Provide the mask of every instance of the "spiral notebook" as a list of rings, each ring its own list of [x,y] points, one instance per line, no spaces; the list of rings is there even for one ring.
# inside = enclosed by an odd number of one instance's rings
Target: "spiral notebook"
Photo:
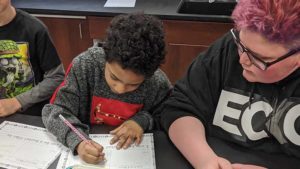
[[[78,156],[73,156],[69,149],[65,148],[62,152],[56,169],[65,169],[71,166],[84,166],[80,168],[88,168],[88,166],[91,168],[108,169],[156,169],[155,160],[154,146],[153,135],[152,133],[146,133],[143,137],[141,144],[137,146],[133,145],[126,150],[120,149],[122,150],[117,150],[115,145],[110,145],[109,143],[113,135],[107,134],[90,134],[90,138],[103,146],[106,160],[96,165],[88,165],[82,161]]]

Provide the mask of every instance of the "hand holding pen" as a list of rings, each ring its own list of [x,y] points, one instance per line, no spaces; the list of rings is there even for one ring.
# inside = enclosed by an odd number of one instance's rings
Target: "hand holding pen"
[[[75,132],[77,136],[81,138],[83,141],[79,143],[76,149],[81,159],[87,163],[93,164],[97,164],[102,161],[104,160],[104,158],[103,147],[99,144],[91,140],[89,140],[82,135],[79,130],[78,130],[67,120],[61,115],[58,116],[63,120],[63,121],[65,124],[71,128],[73,132]]]

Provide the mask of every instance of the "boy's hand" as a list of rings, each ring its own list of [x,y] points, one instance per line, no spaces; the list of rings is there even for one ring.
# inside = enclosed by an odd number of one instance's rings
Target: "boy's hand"
[[[104,160],[104,158],[103,147],[99,144],[91,140],[87,141],[86,139],[86,141],[82,141],[77,147],[77,152],[81,159],[87,163],[93,164],[97,164],[102,161]]]
[[[129,121],[126,121],[120,126],[114,130],[109,133],[115,136],[111,139],[110,144],[114,144],[114,143],[118,142],[117,147],[117,149],[122,149],[120,148],[127,149],[134,141],[136,144],[136,145],[140,144],[142,138],[143,130],[140,126],[139,124],[132,120],[127,120]]]
[[[21,108],[21,104],[19,102],[16,98],[10,98],[8,99],[1,99],[0,102],[0,117],[4,117],[15,113],[16,112]]]

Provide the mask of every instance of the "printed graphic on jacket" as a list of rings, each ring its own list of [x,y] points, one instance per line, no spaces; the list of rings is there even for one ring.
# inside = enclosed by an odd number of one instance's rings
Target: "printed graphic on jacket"
[[[121,124],[128,119],[134,115],[143,108],[143,104],[132,104],[116,100],[100,97],[93,96],[92,101],[91,113],[90,120],[91,124],[106,124],[114,126],[120,125]]]
[[[264,98],[254,99],[250,108],[249,103],[249,97],[241,94],[223,90],[220,97],[213,121],[213,125],[220,127],[227,136],[237,140],[249,143],[273,136],[282,144],[290,144],[297,147],[300,147],[300,101],[294,98],[286,99],[280,102],[276,105],[272,105]]]
[[[13,41],[9,40],[0,40],[0,99],[11,98],[29,90],[33,87],[34,81],[33,71],[29,62],[28,43],[17,43]]]

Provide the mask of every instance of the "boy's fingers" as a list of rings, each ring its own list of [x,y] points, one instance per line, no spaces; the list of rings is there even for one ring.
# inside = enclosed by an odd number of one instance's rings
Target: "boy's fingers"
[[[122,148],[125,149],[126,149],[132,144],[133,140],[131,137],[128,137],[126,142],[124,144]]]
[[[128,137],[126,136],[121,136],[119,139],[118,143],[116,148],[119,149],[121,149],[126,141],[127,141]]]
[[[115,144],[119,139],[120,138],[116,135],[111,139],[110,144]]]
[[[116,134],[122,127],[122,125],[120,126],[115,129],[111,131],[110,130],[110,134]]]
[[[88,163],[93,164],[97,164],[102,161],[104,160],[104,156],[99,156],[97,157],[87,153],[88,154],[84,154],[82,157],[83,160]]]
[[[95,142],[91,141],[87,146],[86,144],[86,151],[87,153],[96,157],[102,156],[105,154],[101,151],[103,151],[103,147],[99,144]]]
[[[104,149],[102,145],[98,144],[97,142],[91,141],[92,146],[94,147],[99,151],[100,155],[103,154],[103,149]]]
[[[115,129],[109,132],[111,134],[115,134],[116,133],[118,128]]]
[[[138,136],[137,138],[136,136],[135,144],[138,145],[141,143],[142,139],[142,137]]]
[[[93,144],[88,144],[90,145],[86,146],[86,152],[91,155],[97,157],[102,156],[105,154],[102,152],[103,148],[98,149],[100,148],[94,146]]]
[[[119,130],[113,133],[114,135],[115,136],[111,139],[110,144],[113,144],[120,140],[122,137],[126,137],[123,135],[127,133],[122,129],[120,128],[116,129]]]

